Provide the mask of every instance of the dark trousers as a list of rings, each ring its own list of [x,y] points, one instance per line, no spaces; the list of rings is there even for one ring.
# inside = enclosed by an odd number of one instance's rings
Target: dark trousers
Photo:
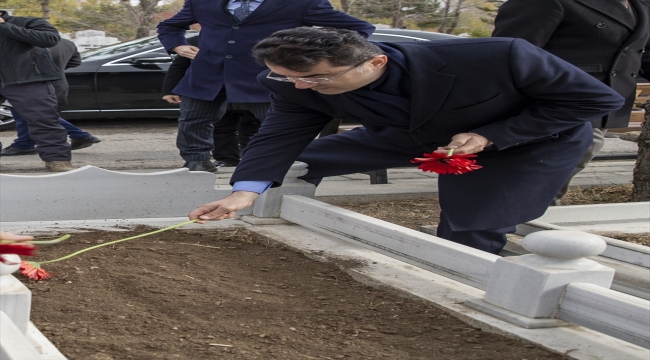
[[[179,149],[181,157],[186,161],[209,161],[211,157],[211,153],[214,147],[213,138],[213,132],[214,124],[225,114],[225,92],[221,91],[213,101],[208,101],[186,97],[182,97],[180,108],[181,115],[178,120],[177,148]]]
[[[244,149],[248,143],[251,136],[255,134],[259,128],[261,122],[250,111],[227,111],[223,117],[214,125],[213,134],[214,149],[212,153],[215,160],[222,161],[228,163],[238,163],[240,159],[240,151]]]
[[[516,226],[502,228],[467,231],[453,231],[443,211],[441,213],[436,235],[441,238],[450,240],[457,243],[495,254],[499,254],[507,242],[506,234],[515,232]]]
[[[29,137],[29,127],[25,120],[12,108],[10,110],[15,121],[17,137],[10,146],[13,148],[22,149],[33,149],[37,144]],[[59,116],[59,120],[61,124],[66,130],[68,135],[72,140],[90,138],[92,135],[78,128]]]
[[[177,138],[177,146],[180,152],[181,157],[186,161],[209,161],[212,156],[212,152],[215,147],[215,141],[213,134],[215,126],[219,126],[220,121],[227,110],[236,110],[247,111],[253,114],[257,119],[263,119],[264,115],[270,104],[268,103],[253,103],[229,104],[226,107],[226,93],[222,90],[214,100],[210,101],[195,99],[187,97],[183,97],[180,107],[179,127]],[[230,153],[239,148],[231,132],[228,140]],[[224,141],[222,137],[217,141]],[[238,147],[233,147],[234,143]]]
[[[8,100],[16,112],[20,114],[27,124],[29,129],[29,136],[36,144],[36,149],[42,161],[69,161],[71,158],[70,145],[67,141],[67,132],[60,123],[57,111],[57,100],[54,89],[50,82],[35,82],[26,84],[8,85],[0,89],[0,95]]]

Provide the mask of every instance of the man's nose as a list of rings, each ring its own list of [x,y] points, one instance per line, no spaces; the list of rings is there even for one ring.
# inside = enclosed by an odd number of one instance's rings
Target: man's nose
[[[319,84],[314,83],[306,82],[299,79],[296,79],[294,83],[296,88],[299,89],[309,89]]]

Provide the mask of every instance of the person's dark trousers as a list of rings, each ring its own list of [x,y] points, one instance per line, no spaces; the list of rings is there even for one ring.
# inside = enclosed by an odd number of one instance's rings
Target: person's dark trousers
[[[240,155],[238,139],[238,126],[240,122],[240,112],[232,111],[227,111],[221,119],[215,124],[213,130],[213,136],[214,148],[212,152],[212,156],[215,160],[225,162],[223,163],[237,164],[240,159]]]
[[[37,144],[37,151],[41,159],[46,162],[57,161],[71,161],[71,150],[70,145],[67,141],[67,132],[60,123],[57,111],[57,100],[54,89],[50,82],[35,82],[23,84],[8,85],[0,89],[0,94],[10,102],[14,110],[22,116],[29,128],[28,132],[30,137]]]
[[[256,134],[260,126],[263,119],[258,119],[252,112],[246,111],[241,114],[239,121],[238,134],[239,149],[241,150],[245,149],[249,142],[251,137]]]
[[[11,108],[11,112],[15,122],[17,133],[17,137],[10,146],[11,147],[19,149],[33,149],[37,144],[30,138],[28,130],[29,128],[25,120],[20,115],[18,112]],[[68,137],[73,140],[78,139],[83,139],[92,137],[92,135],[78,128],[59,116],[59,120],[62,126],[66,129]]]
[[[506,234],[516,232],[516,226],[492,229],[467,231],[453,231],[442,210],[436,236],[445,239],[474,248],[495,254],[499,254],[507,242]]]
[[[178,120],[177,148],[179,149],[181,157],[186,161],[209,161],[211,157],[214,146],[213,139],[213,125],[222,117],[225,112],[225,92],[222,90],[213,101],[208,101],[187,97],[183,97],[180,107],[181,114]]]

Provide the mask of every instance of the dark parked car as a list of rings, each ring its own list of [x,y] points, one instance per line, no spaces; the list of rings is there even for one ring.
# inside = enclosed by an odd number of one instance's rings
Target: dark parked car
[[[178,106],[167,103],[161,99],[161,89],[164,77],[172,59],[155,37],[148,37],[84,52],[81,54],[83,62],[80,66],[66,70],[66,76],[70,86],[68,99],[69,105],[58,108],[62,117],[71,120],[80,119],[166,117],[178,117]],[[403,42],[424,41],[454,38],[455,36],[445,34],[412,30],[392,29],[377,29],[370,39],[374,41],[387,42]],[[0,105],[0,131],[12,127],[13,120]],[[187,36],[196,36],[197,33],[190,32]]]

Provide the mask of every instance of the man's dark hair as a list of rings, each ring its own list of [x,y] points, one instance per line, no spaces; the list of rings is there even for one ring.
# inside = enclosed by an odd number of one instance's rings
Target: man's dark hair
[[[344,29],[305,27],[299,27],[291,29],[278,31],[258,43],[252,50],[253,57],[261,64],[270,64],[294,71],[303,72],[308,71],[323,60],[327,60],[334,66],[352,66],[383,53],[381,49],[368,41],[358,32]]]

